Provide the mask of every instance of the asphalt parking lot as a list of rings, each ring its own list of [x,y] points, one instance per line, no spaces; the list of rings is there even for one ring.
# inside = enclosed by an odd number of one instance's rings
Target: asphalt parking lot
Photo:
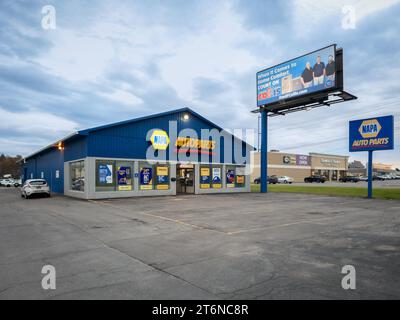
[[[26,200],[20,198],[17,190],[2,188],[0,192],[0,299],[281,299],[400,299],[400,200],[373,200],[283,193],[259,194],[236,194],[123,199],[96,201],[83,201],[60,196]],[[356,290],[344,290],[341,285],[342,277],[341,270],[344,265],[353,265],[356,270]],[[56,268],[56,290],[43,290],[41,268],[49,264]]]

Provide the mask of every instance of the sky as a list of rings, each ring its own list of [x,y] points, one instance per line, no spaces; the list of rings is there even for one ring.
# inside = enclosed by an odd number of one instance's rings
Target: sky
[[[270,118],[268,149],[300,153],[317,152],[352,156],[350,160],[367,161],[367,153],[348,153],[348,120],[391,114],[395,116],[395,150],[374,152],[375,161],[389,163],[400,168],[400,0],[318,1],[199,0],[105,1],[35,1],[1,0],[0,5],[0,153],[25,156],[77,130],[188,106],[220,126],[231,130],[240,128],[257,130],[257,115],[249,111],[256,109],[256,72],[306,53],[335,43],[344,50],[344,78],[345,90],[357,96],[357,100],[331,106]],[[55,8],[55,28],[47,28],[47,11],[41,12],[46,4]]]

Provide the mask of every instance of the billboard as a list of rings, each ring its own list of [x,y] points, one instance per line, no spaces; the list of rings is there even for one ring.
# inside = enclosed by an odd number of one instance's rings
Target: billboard
[[[352,121],[349,122],[349,152],[382,150],[392,150],[394,147],[394,143],[393,139],[394,135],[394,116],[385,116],[383,117],[371,118]]]
[[[267,106],[289,100],[293,100],[297,98],[316,93],[320,93],[326,91],[334,91],[337,86],[337,78],[336,45],[332,45],[313,52],[277,65],[273,67],[263,70],[257,73],[257,106]]]

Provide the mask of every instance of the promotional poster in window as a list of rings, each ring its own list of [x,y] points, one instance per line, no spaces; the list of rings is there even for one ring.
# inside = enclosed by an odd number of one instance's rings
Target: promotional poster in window
[[[281,100],[285,100],[294,98],[308,94],[325,90],[335,88],[336,78],[335,45],[322,49],[259,72],[257,74],[257,106],[268,105]]]

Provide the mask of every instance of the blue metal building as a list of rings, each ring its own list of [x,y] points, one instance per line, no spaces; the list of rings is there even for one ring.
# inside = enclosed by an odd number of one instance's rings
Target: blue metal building
[[[87,199],[157,195],[174,195],[179,193],[250,192],[249,166],[251,146],[187,107],[171,111],[78,131],[24,158],[22,162],[23,180],[38,178],[46,179],[52,192]]]

